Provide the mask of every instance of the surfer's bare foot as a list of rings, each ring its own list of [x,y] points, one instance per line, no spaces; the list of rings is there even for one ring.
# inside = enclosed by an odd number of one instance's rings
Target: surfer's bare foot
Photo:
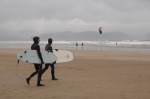
[[[30,79],[31,78],[26,78],[26,81],[28,85],[30,85],[30,81],[29,83]]]
[[[52,80],[59,80],[56,78],[52,78]]]
[[[41,84],[37,84],[37,86],[46,86],[42,84]]]

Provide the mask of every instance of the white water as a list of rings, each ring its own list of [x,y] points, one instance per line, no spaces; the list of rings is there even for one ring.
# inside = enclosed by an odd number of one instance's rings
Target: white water
[[[132,40],[134,41],[128,40],[125,40],[121,41],[54,41],[52,45],[54,47],[52,48],[63,49],[77,49],[81,50],[79,49],[88,50],[99,50],[106,49],[104,50],[108,49],[106,50],[113,49],[123,49],[127,50],[131,49],[138,50],[150,50],[150,41],[142,41]],[[0,41],[0,48],[13,48],[26,49],[30,49],[30,47],[33,42],[34,41]],[[47,41],[40,41],[39,45],[41,46],[41,49],[45,49],[44,48],[47,43]],[[81,43],[82,44],[83,42],[84,46],[82,47]],[[76,43],[78,43],[78,47],[77,48]]]

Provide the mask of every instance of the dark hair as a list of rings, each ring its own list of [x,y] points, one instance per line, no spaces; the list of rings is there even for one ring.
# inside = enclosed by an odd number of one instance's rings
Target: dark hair
[[[49,45],[50,43],[51,45],[53,41],[50,37],[48,40]]]
[[[38,40],[41,39],[37,36],[33,37],[34,44],[35,43],[39,43]]]

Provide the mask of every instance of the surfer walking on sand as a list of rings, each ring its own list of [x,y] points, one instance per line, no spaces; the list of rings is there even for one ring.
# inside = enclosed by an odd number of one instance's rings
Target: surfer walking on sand
[[[56,78],[55,77],[54,73],[55,75],[55,69],[54,65],[56,62],[55,60],[55,62],[51,64],[45,64],[45,68],[43,70],[43,74],[49,67],[50,65],[51,69],[51,72],[52,80],[59,80]],[[51,45],[53,41],[50,37],[48,40],[48,44],[45,46],[45,50],[53,53],[53,49]],[[57,49],[56,48],[56,50],[57,50]]]
[[[40,49],[40,46],[38,45],[40,41],[40,38],[37,36],[36,35],[33,39],[34,42],[31,46],[31,50],[37,50],[38,55],[41,61],[41,64],[34,64],[35,70],[35,72],[34,72],[27,78],[26,79],[27,84],[29,85],[30,83],[30,79],[36,75],[37,73],[38,75],[37,82],[37,86],[44,86],[44,85],[40,83],[42,74],[42,64],[44,63],[43,60]]]

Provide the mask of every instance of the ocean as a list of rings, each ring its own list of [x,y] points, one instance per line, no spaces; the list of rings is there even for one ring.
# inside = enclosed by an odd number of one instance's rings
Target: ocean
[[[109,41],[105,40],[107,41],[54,41],[52,45],[54,49],[61,49],[70,50],[68,49],[75,50],[73,49],[78,50],[139,50],[150,51],[150,41],[146,41],[130,40],[114,41]],[[34,41],[0,41],[0,48],[10,48],[17,49],[15,48],[20,49],[30,49],[30,47],[33,42]],[[39,46],[40,44],[41,49],[45,49],[44,48],[47,43],[47,41],[40,41]],[[76,43],[78,43],[78,46],[76,46]],[[82,45],[83,42],[83,47]]]

